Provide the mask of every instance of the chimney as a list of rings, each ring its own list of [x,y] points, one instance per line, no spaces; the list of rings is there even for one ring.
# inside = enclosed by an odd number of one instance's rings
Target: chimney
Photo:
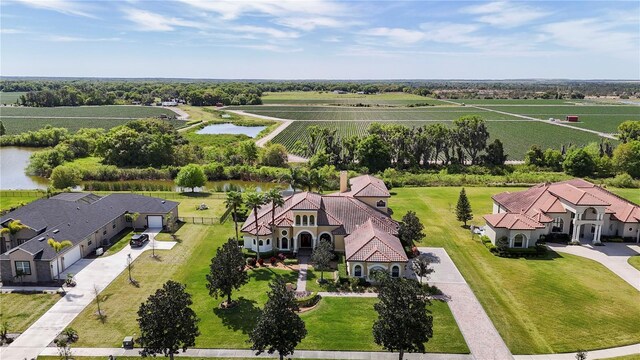
[[[340,193],[344,193],[348,191],[349,186],[348,185],[348,172],[346,171],[341,171],[340,174]]]

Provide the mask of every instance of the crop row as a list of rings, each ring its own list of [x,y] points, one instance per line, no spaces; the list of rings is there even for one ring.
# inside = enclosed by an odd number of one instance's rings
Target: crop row
[[[132,119],[150,117],[155,117],[163,114],[174,117],[175,113],[170,110],[158,107],[132,106],[89,106],[67,107],[40,108],[32,107],[0,107],[0,117],[23,116],[46,117],[70,117],[123,118],[130,118]]]

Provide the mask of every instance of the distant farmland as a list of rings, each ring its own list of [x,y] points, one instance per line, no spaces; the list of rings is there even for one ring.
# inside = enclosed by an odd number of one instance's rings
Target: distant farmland
[[[68,128],[72,133],[82,128],[100,128],[109,129],[135,119],[154,117],[164,114],[172,117],[176,114],[170,110],[154,107],[128,106],[83,106],[77,107],[34,108],[30,107],[0,107],[0,119],[6,127],[8,135],[37,130],[47,125]],[[187,122],[178,120],[166,120],[176,127],[183,127]]]
[[[410,104],[427,103],[431,105],[444,105],[445,103],[435,99],[407,93],[360,94],[351,93],[343,94],[336,94],[332,92],[324,92],[311,91],[307,92],[267,92],[262,94],[262,100],[264,104],[295,104],[302,105],[307,104],[311,105],[328,104],[351,105],[356,104],[383,105],[390,106],[405,106]]]
[[[26,94],[26,92],[0,92],[0,104],[15,104],[20,95]]]

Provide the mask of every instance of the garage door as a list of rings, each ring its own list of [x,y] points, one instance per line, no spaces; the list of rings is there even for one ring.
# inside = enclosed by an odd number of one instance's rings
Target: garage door
[[[60,257],[63,257],[62,265],[64,266],[64,269],[61,268],[61,272],[62,271],[68,268],[76,262],[81,259],[81,251],[80,246],[76,246]]]
[[[152,229],[155,228],[162,228],[163,226],[163,217],[161,216],[148,216],[147,219],[148,224],[148,228]]]

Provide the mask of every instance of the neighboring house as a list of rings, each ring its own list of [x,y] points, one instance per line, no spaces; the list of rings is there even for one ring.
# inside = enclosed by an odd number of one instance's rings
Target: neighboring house
[[[109,244],[111,239],[126,228],[163,228],[166,224],[166,215],[170,213],[174,222],[178,217],[178,203],[157,198],[131,194],[113,194],[102,197],[91,193],[63,193],[47,199],[37,200],[5,215],[0,218],[0,225],[5,228],[11,221],[18,220],[27,227],[15,234],[3,233],[0,238],[0,277],[3,283],[13,282],[38,283],[50,282],[56,277],[58,269],[62,272],[80,259],[94,252],[97,248]],[[73,245],[62,250],[58,257],[47,242],[50,237],[57,241],[70,240]],[[127,221],[126,213],[140,213],[134,223]],[[25,274],[21,279],[16,279],[18,268]]]
[[[383,181],[377,178],[367,175],[356,177],[348,182],[346,172],[340,174],[340,192],[327,195],[322,195],[310,192],[300,192],[287,197],[284,206],[275,209],[274,226],[271,226],[271,204],[263,205],[258,212],[258,227],[252,211],[242,228],[245,248],[257,251],[259,246],[261,252],[311,252],[320,241],[329,241],[337,252],[344,252],[349,275],[369,279],[375,269],[384,269],[394,276],[403,276],[408,259],[398,237],[398,225],[388,214],[388,201],[390,194]]]
[[[602,237],[618,237],[637,242],[640,242],[640,210],[639,206],[583,179],[573,179],[564,182],[540,184],[527,190],[513,193],[507,192],[493,196],[493,214],[483,216],[486,222],[485,233],[495,245],[497,239],[504,237],[508,238],[510,247],[523,248],[534,246],[541,235],[567,234],[573,242],[590,241],[595,244],[600,243]]]

